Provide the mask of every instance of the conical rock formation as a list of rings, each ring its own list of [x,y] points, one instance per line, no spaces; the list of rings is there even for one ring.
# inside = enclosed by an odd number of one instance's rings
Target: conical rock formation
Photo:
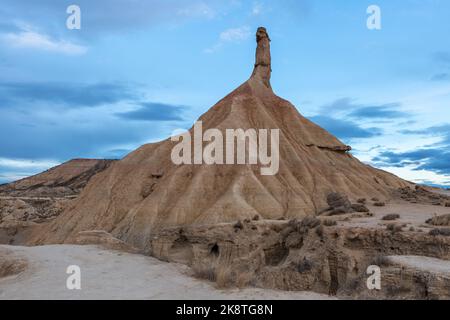
[[[389,198],[393,190],[411,184],[395,176],[362,163],[347,152],[351,149],[326,131],[300,115],[292,104],[274,94],[270,85],[271,64],[269,36],[263,27],[257,31],[257,48],[255,68],[251,78],[219,102],[200,118],[204,130],[215,128],[223,132],[228,129],[279,129],[279,170],[277,174],[265,176],[260,173],[261,165],[175,165],[171,159],[171,153],[176,143],[170,140],[143,146],[92,179],[75,203],[51,224],[35,233],[33,243],[59,243],[71,240],[79,231],[94,230],[103,230],[139,248],[145,247],[155,230],[168,226],[198,224],[215,224],[259,216],[263,219],[291,218],[317,214],[328,207],[326,200],[328,193],[339,192],[352,198],[369,197]]]

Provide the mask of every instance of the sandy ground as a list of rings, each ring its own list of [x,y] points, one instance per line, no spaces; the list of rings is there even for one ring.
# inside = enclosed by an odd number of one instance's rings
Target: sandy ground
[[[433,227],[425,225],[425,221],[436,215],[441,215],[450,214],[450,209],[442,206],[437,206],[422,204],[414,204],[404,201],[399,200],[390,202],[384,207],[377,207],[369,205],[367,206],[374,215],[373,217],[354,218],[347,222],[341,222],[341,225],[353,227],[374,228],[384,228],[386,224],[394,223],[399,224],[405,224],[409,227],[412,226],[417,229],[424,231]],[[393,221],[383,221],[382,218],[389,214],[400,214],[400,219]]]
[[[247,300],[258,299],[308,300],[315,299],[330,299],[327,296],[309,292],[287,292],[252,288],[240,290],[218,290],[210,283],[192,278],[187,275],[187,267],[163,262],[150,257],[100,249],[94,246],[52,245],[54,246],[28,247],[0,246],[28,259],[29,267],[26,271],[18,275],[0,279],[0,299],[148,299],[187,299],[191,300],[230,299],[243,299]],[[66,272],[68,265],[78,265],[81,269],[81,290],[67,290],[66,281],[69,276]]]
[[[450,261],[433,258],[429,257],[419,256],[389,256],[388,258],[391,262],[407,267],[427,272],[438,273],[442,273],[450,275]]]

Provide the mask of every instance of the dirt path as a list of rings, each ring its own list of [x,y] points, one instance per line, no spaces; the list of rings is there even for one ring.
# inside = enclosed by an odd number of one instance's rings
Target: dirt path
[[[300,300],[319,299],[328,299],[328,296],[307,292],[286,292],[251,288],[242,290],[217,290],[212,284],[192,278],[187,275],[187,268],[180,265],[165,263],[150,257],[106,250],[93,246],[53,245],[55,246],[29,247],[1,246],[27,258],[29,263],[29,268],[24,272],[16,276],[0,279],[0,299],[185,299],[200,300],[219,299],[296,299]],[[69,265],[78,265],[81,269],[81,290],[67,290],[66,285],[67,276],[66,270]]]

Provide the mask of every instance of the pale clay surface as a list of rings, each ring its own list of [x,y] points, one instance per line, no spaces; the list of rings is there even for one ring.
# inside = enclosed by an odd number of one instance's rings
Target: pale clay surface
[[[0,280],[0,299],[179,299],[202,300],[242,299],[246,300],[263,299],[287,299],[303,300],[330,299],[327,296],[310,292],[286,292],[254,288],[226,290],[218,290],[210,283],[192,278],[187,275],[187,268],[180,265],[166,263],[150,257],[100,249],[94,246],[52,245],[51,246],[31,247],[0,246],[6,248],[26,257],[29,261],[29,266],[26,271],[18,275],[6,278]],[[67,290],[66,285],[66,268],[70,265],[78,265],[81,269],[81,290]]]

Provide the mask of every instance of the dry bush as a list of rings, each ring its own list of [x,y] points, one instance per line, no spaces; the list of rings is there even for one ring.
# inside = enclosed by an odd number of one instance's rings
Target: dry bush
[[[329,219],[325,219],[323,222],[323,225],[327,227],[336,226],[337,224],[338,223],[334,220]]]
[[[427,220],[426,223],[431,225],[438,226],[450,226],[450,214],[446,214],[448,215],[435,216],[432,218]]]
[[[395,220],[400,219],[400,215],[398,214],[387,214],[389,215],[385,215],[382,219],[382,220],[387,221],[391,221]]]
[[[402,225],[392,224],[388,224],[386,227],[386,229],[394,233],[397,232],[399,232],[403,231],[403,227]]]
[[[235,287],[242,288],[247,287],[253,283],[253,276],[254,274],[248,271],[239,273],[233,271],[232,267],[229,265],[223,265],[216,262],[208,265],[206,264],[196,263],[191,267],[193,271],[196,278],[206,280],[215,283],[215,286],[219,289],[225,289]]]
[[[247,271],[247,272],[238,273],[238,274],[236,277],[235,285],[239,288],[245,288],[250,286],[254,286],[254,273],[250,272]]]
[[[375,202],[373,205],[377,207],[385,207],[386,205],[386,203],[384,202]]]
[[[216,281],[216,287],[220,289],[222,289],[229,288],[234,286],[236,282],[233,271],[232,271],[231,267],[226,265],[224,266],[219,265],[216,269],[215,273]]]
[[[446,228],[442,229],[434,229],[429,232],[429,235],[434,236],[444,236],[449,237],[450,235],[450,230],[449,228]]]
[[[207,280],[213,282],[217,281],[216,280],[216,269],[215,265],[207,265],[198,263],[194,263],[191,268],[192,268],[195,277],[199,279]]]

